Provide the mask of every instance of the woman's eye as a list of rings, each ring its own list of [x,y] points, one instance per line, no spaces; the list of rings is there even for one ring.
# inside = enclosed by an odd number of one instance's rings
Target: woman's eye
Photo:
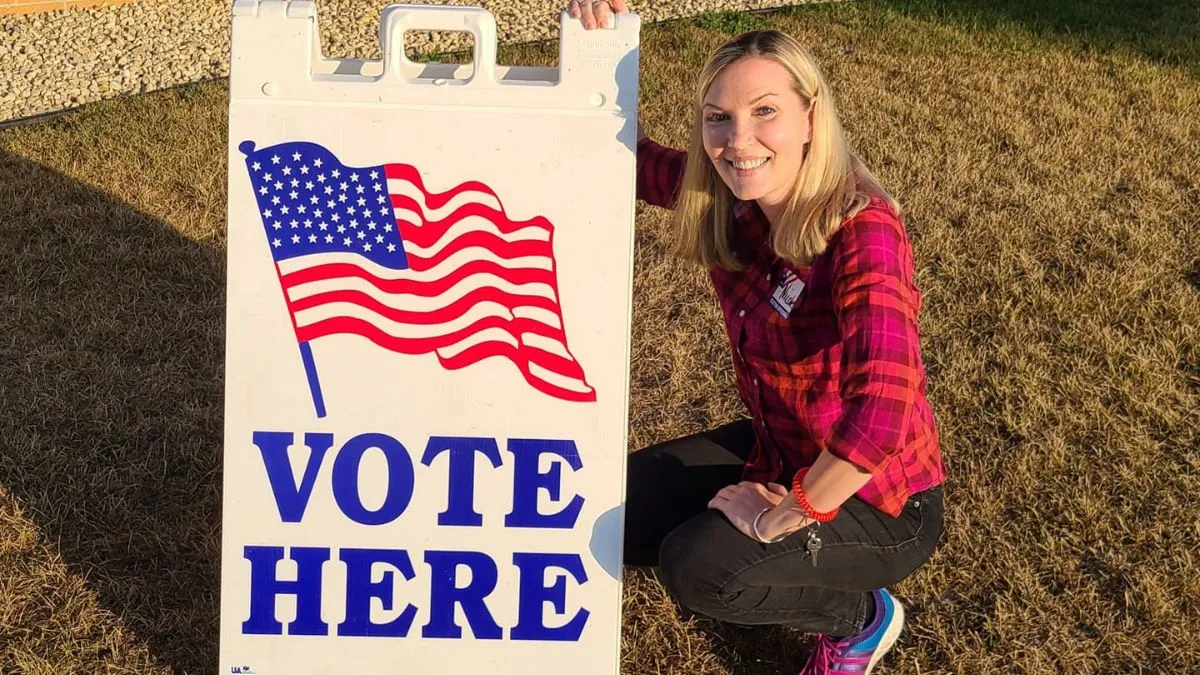
[[[769,106],[762,106],[756,110],[756,113],[762,116],[769,115],[775,112],[775,109]]]
[[[708,122],[721,122],[726,120],[729,117],[723,113],[710,113],[706,118]]]

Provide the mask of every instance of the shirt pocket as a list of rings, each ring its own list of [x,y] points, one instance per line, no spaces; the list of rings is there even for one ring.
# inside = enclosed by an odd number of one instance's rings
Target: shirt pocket
[[[798,417],[813,439],[823,445],[843,412],[836,370],[823,372],[820,376],[810,380],[797,405]]]
[[[818,443],[822,443],[839,416],[841,411],[839,384],[840,363],[842,348],[840,342],[835,339],[825,342],[814,340],[798,340],[793,347],[780,349],[772,362],[783,390],[789,393],[787,404],[790,412],[805,436]]]

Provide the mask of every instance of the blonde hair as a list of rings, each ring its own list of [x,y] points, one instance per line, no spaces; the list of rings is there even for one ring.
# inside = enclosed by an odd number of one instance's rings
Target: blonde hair
[[[825,250],[828,241],[845,219],[853,217],[868,204],[873,195],[882,198],[899,217],[900,209],[846,142],[830,89],[812,57],[797,40],[780,31],[768,30],[743,33],[717,50],[705,65],[698,82],[691,142],[681,189],[675,206],[674,225],[676,236],[674,250],[677,255],[702,265],[733,270],[742,268],[732,251],[731,210],[735,198],[716,170],[703,145],[703,101],[715,79],[725,68],[746,57],[761,57],[781,64],[791,75],[793,88],[806,106],[812,106],[812,136],[794,188],[780,221],[771,230],[772,247],[778,256],[803,267]]]

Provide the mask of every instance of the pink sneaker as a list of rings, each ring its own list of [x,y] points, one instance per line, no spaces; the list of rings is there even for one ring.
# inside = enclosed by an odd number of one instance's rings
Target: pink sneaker
[[[859,634],[840,639],[834,639],[822,634],[818,635],[808,661],[798,675],[828,675],[840,673],[854,673],[862,675],[869,675],[880,660],[894,644],[904,626],[904,608],[885,588],[873,592],[876,611],[873,619]]]

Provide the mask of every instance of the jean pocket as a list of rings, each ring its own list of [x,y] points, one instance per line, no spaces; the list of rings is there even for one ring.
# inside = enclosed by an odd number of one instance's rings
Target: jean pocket
[[[943,501],[941,488],[939,486],[911,496],[906,505],[906,515],[910,514],[914,521],[914,539],[924,539],[925,535],[932,534],[936,537],[940,537],[943,515]]]

